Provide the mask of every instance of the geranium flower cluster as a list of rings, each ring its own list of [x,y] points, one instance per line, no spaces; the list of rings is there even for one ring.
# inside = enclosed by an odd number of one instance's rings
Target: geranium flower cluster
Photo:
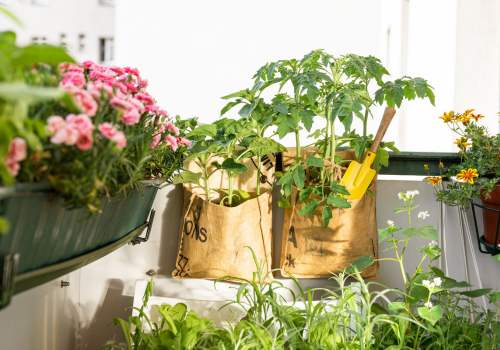
[[[90,150],[94,142],[94,137],[101,137],[114,143],[119,150],[127,146],[127,127],[138,124],[143,118],[147,117],[149,122],[155,122],[155,130],[150,147],[155,148],[164,142],[175,151],[181,145],[190,145],[189,141],[179,136],[179,131],[169,119],[167,112],[159,107],[153,97],[146,91],[147,81],[142,79],[137,69],[128,67],[107,67],[86,60],[82,65],[66,63],[59,66],[61,76],[60,87],[71,96],[82,113],[77,115],[71,114],[65,117],[59,116],[48,117],[47,128],[52,143],[73,146],[82,151]],[[109,108],[117,112],[118,120],[106,120],[96,124],[92,120],[100,112],[109,113]]]

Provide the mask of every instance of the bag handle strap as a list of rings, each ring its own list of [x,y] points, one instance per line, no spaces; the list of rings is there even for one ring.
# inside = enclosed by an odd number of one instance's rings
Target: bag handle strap
[[[283,235],[282,246],[282,254],[280,263],[280,267],[282,271],[282,275],[283,274],[284,266],[284,262],[285,262],[288,251],[288,244],[290,232],[291,227],[292,227],[296,209],[296,205],[298,200],[298,191],[293,197],[292,210],[289,221],[286,233]]]

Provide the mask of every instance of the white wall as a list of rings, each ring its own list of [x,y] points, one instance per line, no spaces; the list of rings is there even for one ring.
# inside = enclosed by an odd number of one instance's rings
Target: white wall
[[[117,63],[138,66],[150,82],[152,92],[171,113],[199,117],[206,122],[216,119],[224,102],[219,97],[250,85],[253,73],[266,62],[282,58],[300,57],[311,49],[322,48],[334,54],[353,53],[377,55],[388,66],[394,78],[404,75],[425,77],[434,86],[437,98],[435,107],[424,101],[411,102],[398,112],[396,120],[387,135],[387,140],[396,140],[401,150],[422,151],[457,151],[453,144],[454,136],[438,118],[444,111],[476,107],[479,112],[489,116],[485,122],[494,133],[498,131],[498,119],[495,114],[500,109],[499,40],[497,19],[498,1],[421,0],[417,1],[399,0],[312,1],[258,0],[247,6],[228,0],[207,1],[189,0],[180,2],[152,0],[137,2],[118,0],[117,5]],[[373,122],[370,129],[377,127]],[[289,145],[292,139],[284,141]]]
[[[179,114],[186,117],[197,116],[204,122],[216,120],[224,103],[220,96],[251,86],[251,78],[258,68],[269,61],[302,56],[312,50],[320,48],[337,55],[351,52],[359,54],[383,56],[381,29],[382,0],[327,1],[323,0],[300,1],[296,0],[258,0],[236,3],[230,0],[201,1],[197,0],[173,1],[145,0],[139,2],[117,1],[116,63],[137,66],[149,80],[152,94],[173,114]]]

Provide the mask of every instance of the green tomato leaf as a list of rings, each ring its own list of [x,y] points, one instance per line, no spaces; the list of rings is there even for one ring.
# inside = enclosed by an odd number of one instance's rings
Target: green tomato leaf
[[[299,215],[304,216],[308,216],[312,215],[315,211],[319,204],[319,201],[315,199],[312,200],[304,205],[299,211]]]
[[[299,192],[299,202],[301,202],[301,203],[307,200],[313,191],[313,188],[309,187],[304,189],[300,191]]]
[[[324,164],[323,160],[320,158],[316,157],[313,155],[309,155],[307,159],[306,164],[309,167],[314,167],[323,168]]]
[[[221,165],[221,169],[223,169],[233,174],[240,174],[245,172],[249,169],[243,164],[236,161],[232,158],[228,158],[223,161]]]
[[[332,217],[332,209],[327,205],[326,204],[323,208],[322,215],[322,222],[324,227],[327,227]]]
[[[215,124],[204,124],[198,126],[187,135],[188,138],[203,137],[215,137],[217,133],[217,128]]]
[[[299,165],[295,167],[293,173],[293,179],[295,184],[298,189],[302,189],[304,187],[305,177],[305,171],[302,165]]]
[[[332,193],[330,193],[327,198],[327,204],[333,207],[338,208],[350,208],[351,206],[349,202],[343,197],[341,197],[337,196]]]
[[[174,184],[187,183],[198,184],[202,176],[202,173],[196,173],[191,171],[185,170],[180,174],[176,176],[172,179]]]

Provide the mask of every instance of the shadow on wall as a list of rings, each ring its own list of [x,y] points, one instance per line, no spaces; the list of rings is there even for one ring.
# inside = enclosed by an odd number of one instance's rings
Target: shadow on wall
[[[116,327],[112,319],[109,318],[109,315],[126,319],[130,316],[133,301],[132,297],[123,295],[124,283],[118,279],[109,279],[107,282],[106,294],[95,313],[91,322],[86,326],[81,328],[80,332],[80,336],[83,340],[80,348],[92,350],[101,349],[110,339],[118,341],[122,341],[122,337],[118,327]]]
[[[172,191],[168,191],[165,202],[166,204],[161,217],[162,226],[161,229],[160,248],[158,265],[159,269],[156,273],[161,275],[170,276],[175,267],[177,251],[178,249],[179,231],[182,219],[183,205],[178,205],[184,202],[184,197],[182,185],[177,185]]]

